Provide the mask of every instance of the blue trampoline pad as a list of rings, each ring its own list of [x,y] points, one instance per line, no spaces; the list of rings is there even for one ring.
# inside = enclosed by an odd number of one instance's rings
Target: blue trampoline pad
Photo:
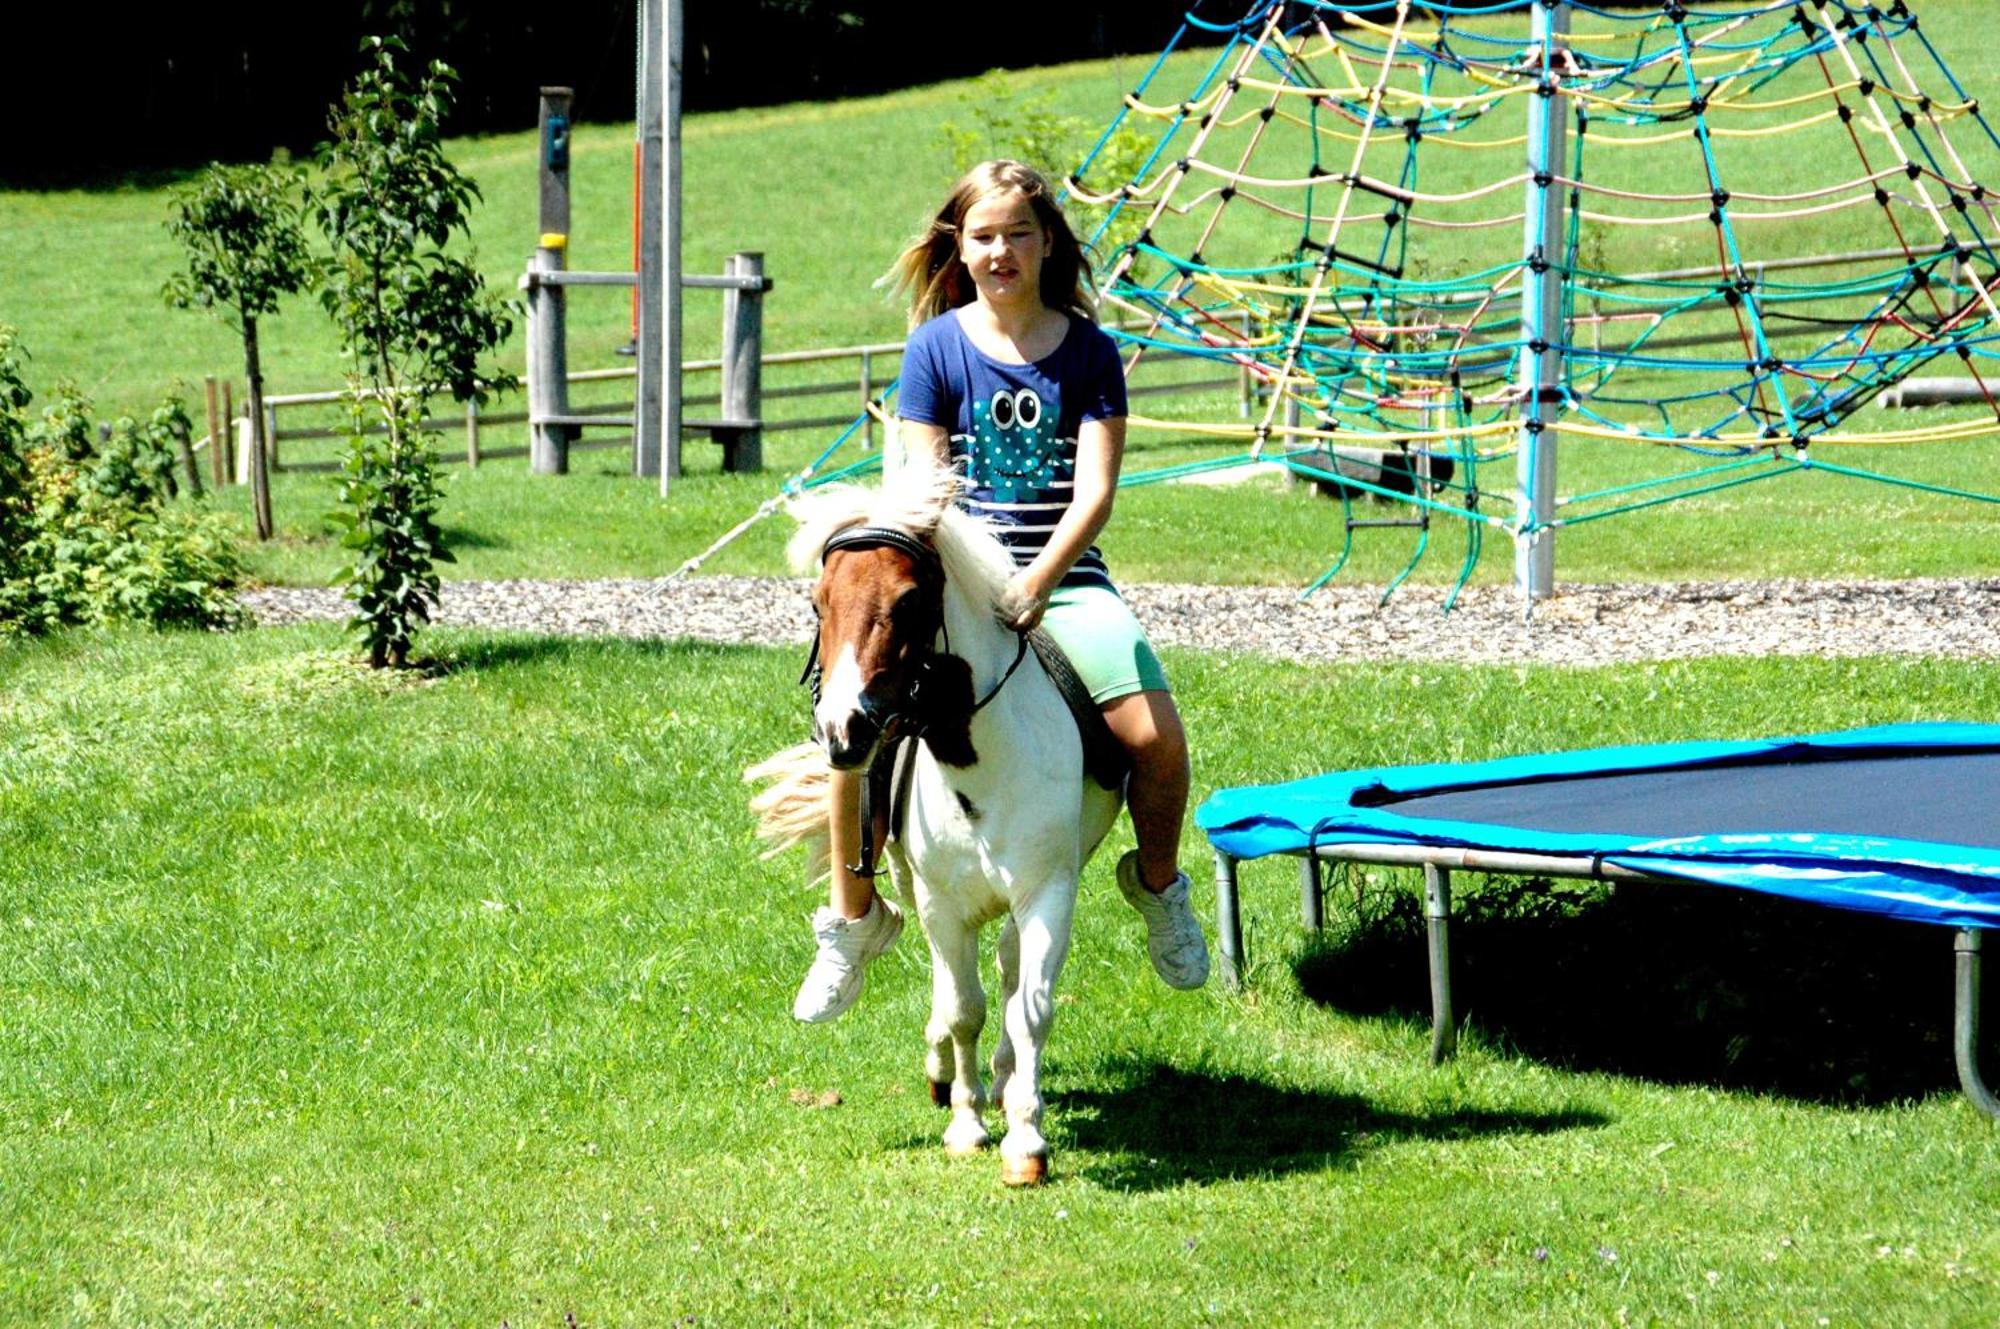
[[[2000,725],[1914,724],[1756,742],[1679,744],[1599,749],[1483,762],[1341,772],[1283,784],[1220,790],[1199,809],[1196,819],[1218,849],[1237,858],[1306,851],[1315,844],[1387,844],[1465,848],[1594,859],[1639,872],[1785,895],[1821,904],[1952,926],[2000,927]]]

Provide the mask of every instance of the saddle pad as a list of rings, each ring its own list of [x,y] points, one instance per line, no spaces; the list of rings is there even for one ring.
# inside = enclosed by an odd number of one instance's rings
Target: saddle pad
[[[1076,721],[1082,739],[1085,772],[1103,788],[1113,791],[1122,790],[1130,769],[1129,757],[1105,721],[1101,711],[1053,638],[1037,627],[1026,635],[1045,671],[1054,682]]]

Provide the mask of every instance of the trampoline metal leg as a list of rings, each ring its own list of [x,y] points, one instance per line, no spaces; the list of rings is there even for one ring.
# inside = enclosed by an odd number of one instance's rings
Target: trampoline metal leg
[[[1457,1032],[1451,993],[1449,929],[1451,903],[1449,870],[1432,863],[1424,865],[1425,899],[1433,1021],[1431,1059],[1434,1065],[1453,1058],[1456,1052]]]
[[[1320,859],[1309,850],[1301,860],[1300,872],[1302,923],[1306,929],[1316,932],[1324,928],[1322,869]]]
[[[1216,927],[1222,981],[1227,990],[1236,991],[1241,989],[1244,959],[1237,886],[1237,859],[1218,849],[1215,853],[1215,872],[1217,915]]]
[[[1980,1072],[1980,1023],[1982,930],[1964,927],[1958,931],[1955,943],[1955,1000],[1954,1041],[1957,1070],[1963,1091],[1976,1107],[1989,1116],[2000,1120],[2000,1099],[1984,1081]]]

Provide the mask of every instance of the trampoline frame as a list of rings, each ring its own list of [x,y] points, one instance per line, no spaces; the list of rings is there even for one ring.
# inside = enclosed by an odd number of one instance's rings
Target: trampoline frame
[[[1438,1065],[1456,1055],[1458,1029],[1453,1007],[1450,964],[1451,873],[1458,871],[1686,886],[1684,881],[1619,866],[1594,855],[1553,855],[1452,846],[1365,842],[1327,843],[1282,852],[1300,858],[1302,922],[1314,932],[1324,927],[1323,861],[1343,861],[1395,867],[1420,867],[1423,871],[1432,1015],[1431,1062]],[[1979,1065],[1982,928],[1955,928],[1954,955],[1954,1054],[1960,1087],[1974,1106],[1989,1117],[2000,1121],[2000,1099],[1984,1080]],[[1222,980],[1229,991],[1241,990],[1246,961],[1238,897],[1238,858],[1219,848],[1215,849],[1216,927]]]

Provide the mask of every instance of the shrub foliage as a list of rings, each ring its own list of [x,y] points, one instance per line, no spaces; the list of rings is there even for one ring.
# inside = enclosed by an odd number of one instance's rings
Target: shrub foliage
[[[12,329],[0,326],[0,634],[37,633],[65,625],[128,621],[160,627],[227,628],[239,625],[243,613],[232,592],[241,574],[240,558],[221,518],[203,509],[170,505],[177,492],[172,470],[176,447],[187,439],[190,423],[183,403],[171,396],[144,422],[123,416],[111,424],[102,445],[94,441],[91,405],[71,384],[60,384],[37,420],[29,415],[33,398],[23,378],[21,353]]]

